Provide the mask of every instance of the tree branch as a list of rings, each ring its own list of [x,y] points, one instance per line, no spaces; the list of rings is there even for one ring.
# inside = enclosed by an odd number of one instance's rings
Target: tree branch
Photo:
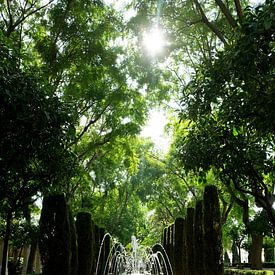
[[[6,35],[9,37],[11,34],[16,28],[19,24],[20,24],[26,19],[30,16],[46,7],[55,0],[50,0],[49,2],[44,5],[43,5],[40,7],[32,11],[31,11],[25,15],[21,15],[14,24],[10,24],[13,22],[11,21],[10,20],[9,28],[7,30]],[[9,3],[9,0],[6,1]]]
[[[240,0],[234,0],[235,5],[238,17],[240,20],[243,16],[243,13],[242,8],[240,2]]]
[[[226,18],[229,24],[234,28],[238,27],[237,26],[237,23],[235,19],[232,16],[230,12],[223,2],[222,0],[215,0],[216,3],[219,7],[222,12]]]
[[[210,22],[206,16],[198,0],[194,0],[196,7],[200,14],[202,18],[202,22],[217,36],[226,46],[227,44],[227,42],[225,38],[218,28],[216,27],[214,23]]]
[[[107,109],[110,105],[111,104],[107,104],[101,111],[94,119],[90,119],[90,121],[85,126],[81,133],[77,136],[75,140],[68,146],[70,146],[77,143],[81,138],[88,130],[91,125],[95,123],[100,119],[103,114]]]

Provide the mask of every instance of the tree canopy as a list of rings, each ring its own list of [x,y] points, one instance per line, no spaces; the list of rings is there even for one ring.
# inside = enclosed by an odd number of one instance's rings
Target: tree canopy
[[[2,1],[0,8],[0,129],[0,194],[1,214],[10,213],[10,223],[14,214],[20,223],[22,209],[32,204],[38,196],[42,197],[49,193],[64,193],[75,214],[82,210],[90,212],[94,221],[124,242],[130,241],[131,234],[137,234],[147,245],[157,240],[163,228],[174,221],[177,217],[186,215],[186,209],[202,198],[204,186],[212,184],[217,186],[221,207],[222,223],[228,236],[233,234],[236,241],[242,237],[242,216],[247,230],[259,217],[252,208],[260,207],[268,221],[275,225],[274,200],[274,136],[275,106],[274,81],[275,23],[274,18],[275,8],[274,1],[268,0],[252,8],[248,1],[201,1],[197,0],[179,1],[128,1],[123,10],[116,9],[102,1],[70,0],[52,1],[28,0],[22,1]],[[167,129],[171,136],[172,142],[168,154],[158,151],[150,141],[139,135],[148,118],[149,110],[156,106],[160,106],[173,113]],[[144,32],[156,25],[163,31],[166,41],[162,51],[152,57],[146,53],[143,44]],[[133,14],[126,19],[127,12]],[[4,223],[8,226],[7,215]]]

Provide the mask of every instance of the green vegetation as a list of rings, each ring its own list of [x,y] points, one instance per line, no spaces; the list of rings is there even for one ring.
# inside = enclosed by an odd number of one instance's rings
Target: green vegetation
[[[222,240],[216,235],[215,251],[206,252],[217,265],[218,272],[222,272],[222,260],[214,257],[221,254],[222,247],[226,255],[232,254],[232,259],[226,258],[227,265],[239,266],[242,261],[240,249],[247,250],[252,269],[262,269],[261,251],[263,247],[266,261],[274,262],[275,193],[275,147],[275,89],[275,2],[267,0],[253,7],[249,1],[229,0],[202,1],[198,0],[153,1],[149,0],[131,1],[120,10],[102,0],[64,0],[58,1],[26,0],[0,1],[0,238],[3,249],[1,275],[5,275],[7,260],[19,270],[24,267],[18,250],[30,248],[28,272],[34,272],[35,253],[39,239],[43,265],[50,269],[42,272],[54,275],[55,265],[50,260],[56,261],[64,274],[88,274],[95,265],[94,251],[85,252],[85,240],[81,252],[81,235],[100,241],[100,227],[104,229],[125,245],[136,235],[141,245],[150,246],[160,241],[164,227],[168,254],[173,262],[178,263],[171,253],[170,242],[175,231],[179,239],[183,238],[171,224],[186,216],[183,227],[196,238],[187,239],[188,252],[180,248],[190,259],[185,264],[193,271],[204,256],[192,257],[193,242],[198,246],[202,233],[202,219],[206,229],[214,222],[218,233],[222,230]],[[139,135],[151,109],[159,106],[170,114],[166,129],[171,139],[169,151],[165,153],[155,147],[151,140]],[[161,51],[151,55],[144,50],[143,35],[153,26],[161,28],[166,42]],[[56,232],[65,231],[60,238],[58,249],[48,250],[57,237],[50,234],[57,223]],[[212,200],[200,205],[209,186],[215,186]],[[201,211],[202,207],[208,207],[215,220],[207,220]],[[55,256],[59,249],[64,249],[61,260]],[[82,270],[77,270],[77,263],[83,260]],[[197,226],[195,231],[190,227],[193,223]],[[85,259],[76,251],[87,255]],[[88,225],[85,232],[82,222]],[[196,255],[205,250],[204,246]]]
[[[225,269],[225,270],[224,274],[227,275],[236,275],[240,274],[249,275],[272,275],[273,273],[273,271],[269,271],[265,270],[266,271],[252,270],[245,270],[229,269]]]

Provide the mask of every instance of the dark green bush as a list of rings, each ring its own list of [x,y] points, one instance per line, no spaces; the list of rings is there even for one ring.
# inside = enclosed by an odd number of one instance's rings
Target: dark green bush
[[[263,264],[263,268],[275,268],[275,262],[264,262]]]
[[[230,269],[225,269],[224,271],[224,275],[274,275],[273,271],[265,270],[246,270]]]

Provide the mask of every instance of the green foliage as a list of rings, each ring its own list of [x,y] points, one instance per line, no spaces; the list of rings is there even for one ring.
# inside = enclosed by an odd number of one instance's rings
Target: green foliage
[[[240,274],[249,275],[272,275],[273,273],[273,271],[263,270],[265,271],[253,270],[245,270],[229,269],[225,269],[224,274],[227,275],[236,275]]]
[[[249,194],[254,196],[257,205],[267,210],[269,218],[274,224],[274,213],[272,209],[273,195],[274,153],[274,137],[273,133],[274,123],[274,101],[274,72],[273,68],[274,48],[272,34],[272,27],[274,23],[268,15],[274,13],[274,4],[271,0],[255,9],[247,9],[232,42],[216,54],[213,64],[209,65],[203,63],[197,69],[196,74],[191,82],[183,89],[182,103],[183,109],[181,118],[190,122],[186,129],[184,137],[179,136],[175,142],[176,152],[186,169],[194,171],[200,175],[212,169],[217,176],[229,190],[236,190],[242,194]],[[266,19],[270,24],[267,29]]]
[[[274,228],[269,220],[266,212],[265,211],[261,211],[261,212],[256,213],[249,225],[249,230],[253,232],[258,232],[256,233],[262,234],[268,236],[272,236],[273,232],[273,228]]]
[[[23,72],[18,68],[16,63],[18,59],[10,53],[3,41],[1,41],[1,63],[0,65],[2,72],[0,76],[1,88],[1,107],[0,122],[1,126],[0,161],[1,166],[0,189],[1,191],[0,200],[4,208],[16,208],[16,202],[27,203],[27,198],[34,195],[39,191],[45,190],[58,181],[60,183],[68,178],[73,173],[74,169],[66,170],[63,166],[69,165],[73,168],[74,157],[69,151],[65,149],[66,144],[71,141],[71,137],[70,133],[73,129],[73,119],[72,114],[68,107],[64,104],[56,97],[48,94],[46,89],[40,85],[34,75],[29,71]]]

